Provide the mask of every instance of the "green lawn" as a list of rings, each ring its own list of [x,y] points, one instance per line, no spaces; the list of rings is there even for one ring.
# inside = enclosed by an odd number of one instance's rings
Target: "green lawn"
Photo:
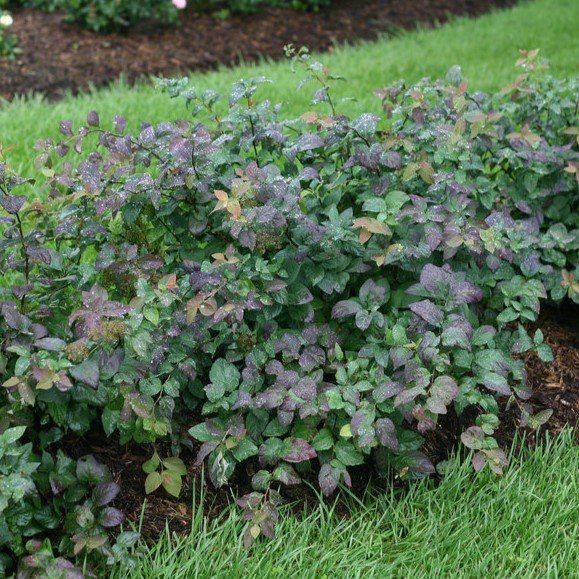
[[[568,76],[579,72],[577,23],[579,19],[579,2],[575,0],[536,0],[532,2],[524,1],[514,9],[489,14],[476,20],[459,19],[436,30],[418,31],[352,48],[344,48],[322,57],[332,70],[349,79],[338,88],[341,95],[356,96],[356,102],[345,104],[343,109],[351,113],[378,110],[379,104],[372,90],[401,78],[415,80],[426,75],[441,76],[454,64],[460,64],[473,86],[482,89],[497,89],[511,81],[517,73],[513,66],[520,48],[539,48],[551,61],[553,74]],[[134,91],[121,84],[107,90],[98,91],[76,98],[69,97],[55,104],[48,104],[37,98],[14,102],[0,109],[0,143],[8,150],[7,157],[14,168],[29,176],[34,174],[32,145],[39,138],[58,135],[58,122],[66,117],[81,123],[90,109],[98,109],[102,119],[112,119],[115,114],[124,114],[134,129],[143,120],[154,122],[186,115],[182,105],[157,92],[149,85],[143,84]],[[286,115],[301,114],[308,108],[309,89],[296,94],[296,78],[288,74],[289,64],[282,62],[220,71],[215,73],[192,75],[193,84],[226,92],[232,81],[242,76],[265,75],[275,81],[263,91],[276,102],[284,102]]]
[[[278,577],[320,578],[325,577],[399,577],[534,578],[577,577],[579,568],[579,450],[568,430],[561,437],[515,459],[503,477],[496,477],[488,471],[475,476],[469,463],[454,460],[448,473],[439,485],[426,480],[395,496],[387,493],[358,502],[352,500],[351,518],[339,518],[331,506],[323,504],[301,518],[283,516],[275,541],[258,542],[249,553],[241,546],[240,535],[244,525],[235,509],[227,510],[219,520],[207,520],[198,511],[189,537],[179,538],[166,535],[143,555],[136,570],[116,569],[112,576],[119,579],[127,577],[148,579]]]

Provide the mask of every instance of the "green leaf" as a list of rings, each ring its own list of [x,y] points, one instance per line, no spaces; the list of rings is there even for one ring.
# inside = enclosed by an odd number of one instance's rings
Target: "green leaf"
[[[501,324],[506,324],[517,319],[519,315],[512,307],[508,307],[499,314],[496,319]]]
[[[529,424],[532,429],[537,429],[544,424],[549,420],[553,413],[553,409],[545,409],[534,415],[529,415],[528,420]]]
[[[6,444],[10,444],[20,439],[23,435],[26,429],[26,426],[18,426],[7,429],[0,437],[0,440]]]
[[[177,474],[182,475],[187,475],[187,469],[182,459],[175,457],[169,457],[162,460],[162,462],[166,469]]]
[[[156,326],[159,322],[159,313],[157,308],[153,306],[146,306],[143,310],[143,314],[145,318],[146,319]]]
[[[160,458],[156,451],[151,458],[143,463],[142,468],[145,473],[152,473],[157,469],[160,464]]]
[[[335,410],[343,408],[345,404],[340,393],[338,389],[334,388],[327,391],[326,394],[327,399],[330,409]]]
[[[209,373],[209,378],[212,384],[216,386],[218,392],[233,392],[239,385],[239,380],[241,376],[238,369],[224,358],[218,358],[213,364]]]
[[[14,372],[16,376],[23,376],[26,371],[30,365],[30,358],[26,357],[20,357],[16,362]]]
[[[114,432],[117,427],[120,415],[120,412],[117,410],[113,410],[107,407],[105,407],[102,414],[101,419],[104,431],[107,436],[109,436]]]
[[[538,355],[541,360],[548,363],[553,361],[553,354],[551,349],[549,345],[541,343],[543,344],[538,345],[536,349]]]
[[[479,346],[488,345],[493,339],[496,333],[496,330],[490,326],[482,326],[475,329],[471,341],[472,345]]]
[[[313,439],[312,444],[313,448],[317,451],[323,451],[331,449],[334,443],[333,437],[331,431],[327,428],[322,428]]]
[[[496,349],[487,349],[478,352],[475,356],[475,362],[484,369],[496,372],[501,370],[505,366],[509,365],[502,352]]]
[[[139,391],[144,394],[151,396],[155,396],[161,392],[162,387],[161,380],[156,376],[150,378],[141,380],[139,383]]]
[[[215,383],[211,383],[206,385],[204,389],[208,399],[211,402],[216,402],[220,400],[224,397],[225,393],[225,386],[222,384]]]
[[[373,197],[368,199],[364,202],[362,207],[363,211],[376,213],[380,213],[386,211],[386,204],[383,198]]]
[[[162,486],[168,493],[176,498],[178,498],[181,492],[182,486],[182,477],[178,474],[173,471],[168,470],[162,472]]]
[[[180,393],[180,386],[179,381],[173,378],[169,378],[163,385],[163,389],[164,393],[173,398],[179,397]]]
[[[480,382],[486,387],[491,390],[503,395],[508,396],[512,393],[509,386],[507,379],[503,376],[494,372],[486,371],[481,374],[477,375]]]
[[[205,423],[200,423],[193,427],[188,430],[188,433],[195,439],[201,442],[206,442],[214,439],[215,437],[209,432]]]
[[[410,198],[407,194],[398,190],[394,190],[387,193],[384,198],[385,203],[390,211],[390,212],[394,213],[398,211]]]
[[[340,437],[345,438],[351,438],[352,434],[351,427],[349,423],[348,423],[344,425],[343,425],[340,430]]]
[[[241,462],[252,456],[257,455],[258,451],[258,447],[247,437],[242,439],[241,439],[235,447],[230,450],[232,454],[236,460],[236,461]]]
[[[163,482],[163,479],[160,473],[155,471],[150,473],[149,473],[145,481],[145,490],[148,495],[153,492],[159,488]]]
[[[355,448],[350,442],[343,440],[339,440],[334,447],[334,451],[337,459],[345,465],[348,466],[353,466],[363,464],[364,460],[364,456],[359,452]]]
[[[137,354],[141,358],[147,358],[149,348],[153,340],[152,336],[149,332],[141,331],[135,336],[130,341],[131,345],[133,349]]]

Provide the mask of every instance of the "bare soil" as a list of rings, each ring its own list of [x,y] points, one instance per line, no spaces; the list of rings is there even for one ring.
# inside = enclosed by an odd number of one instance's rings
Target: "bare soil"
[[[122,75],[130,83],[145,75],[164,75],[212,69],[219,65],[233,65],[241,61],[254,61],[262,57],[281,58],[285,44],[305,45],[314,50],[331,50],[336,44],[374,38],[383,32],[433,25],[443,22],[454,16],[476,16],[493,9],[512,6],[516,0],[336,0],[332,7],[311,13],[271,8],[250,16],[236,16],[222,20],[189,9],[181,13],[180,26],[165,26],[152,22],[146,22],[122,34],[97,34],[65,21],[62,13],[49,14],[29,9],[15,10],[12,32],[18,36],[21,53],[13,60],[0,59],[0,97],[7,98],[39,91],[52,100],[69,91],[76,93],[94,86],[104,86]]]

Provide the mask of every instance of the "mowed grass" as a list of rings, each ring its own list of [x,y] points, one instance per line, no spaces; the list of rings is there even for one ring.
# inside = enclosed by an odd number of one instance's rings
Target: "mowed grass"
[[[379,110],[379,101],[373,94],[373,90],[402,78],[412,82],[424,76],[441,77],[452,65],[460,64],[471,85],[482,90],[498,89],[512,81],[518,73],[513,66],[520,48],[539,48],[551,62],[553,75],[568,76],[579,73],[577,22],[579,18],[579,2],[575,0],[537,0],[522,2],[513,9],[491,13],[476,19],[459,19],[433,30],[420,30],[358,46],[341,48],[320,58],[334,71],[348,80],[337,85],[338,96],[356,97],[356,102],[343,103],[342,110],[351,114]],[[37,96],[0,106],[0,142],[12,167],[28,176],[35,176],[32,145],[40,138],[58,137],[58,122],[66,118],[81,124],[89,110],[96,109],[105,123],[119,113],[127,117],[131,129],[136,130],[142,121],[156,122],[188,115],[180,100],[172,100],[157,91],[147,82],[133,89],[121,84],[77,97],[69,96],[54,104],[47,103]],[[283,115],[298,115],[309,109],[310,89],[296,92],[297,78],[290,73],[288,62],[248,65],[212,73],[190,75],[194,86],[227,93],[231,83],[240,77],[264,75],[274,81],[259,93],[284,104]]]
[[[190,537],[172,537],[167,533],[141,556],[137,569],[116,568],[111,577],[149,579],[278,577],[317,578],[421,577],[510,578],[569,578],[579,576],[579,450],[569,430],[554,440],[549,440],[533,451],[527,451],[515,458],[503,477],[497,477],[486,471],[476,476],[468,462],[452,459],[449,471],[437,487],[430,479],[413,485],[406,491],[349,499],[351,516],[347,518],[338,516],[334,506],[323,503],[301,517],[282,516],[275,540],[259,541],[249,552],[244,549],[239,538],[244,526],[236,508],[227,509],[219,520],[207,520],[198,509],[194,517]]]

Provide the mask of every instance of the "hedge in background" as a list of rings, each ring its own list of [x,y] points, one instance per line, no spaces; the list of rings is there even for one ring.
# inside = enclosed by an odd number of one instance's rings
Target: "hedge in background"
[[[5,5],[20,5],[47,11],[64,11],[69,21],[79,23],[85,27],[98,32],[126,29],[144,20],[153,19],[168,23],[176,23],[179,10],[187,5],[190,9],[216,11],[221,17],[233,13],[250,13],[258,11],[265,6],[286,7],[301,10],[316,10],[323,6],[328,6],[332,0],[191,0],[186,1],[155,0],[0,0],[0,8]]]
[[[351,467],[369,462],[382,474],[394,469],[400,476],[419,477],[435,471],[421,447],[446,413],[472,411],[473,421],[460,438],[473,452],[474,468],[502,472],[507,458],[494,439],[501,397],[519,405],[529,424],[540,425],[548,416],[531,414],[521,353],[533,349],[546,361],[552,356],[539,330],[530,336],[522,325],[537,319],[541,300],[579,299],[578,270],[576,81],[561,81],[545,76],[535,51],[524,55],[519,64],[525,69],[514,84],[495,96],[470,92],[456,67],[444,81],[398,84],[379,92],[386,114],[345,118],[330,89],[336,77],[302,51],[293,57],[316,87],[313,102],[319,110],[285,122],[278,117],[280,107],[256,97],[263,78],[237,81],[225,104],[212,90],[198,94],[183,81],[167,81],[164,89],[187,100],[194,118],[143,126],[133,135],[120,115],[107,130],[93,111],[82,128],[61,122],[62,141],[37,143],[38,161],[46,180],[33,183],[33,199],[18,193],[25,181],[0,164],[1,218],[0,265],[5,276],[0,293],[0,471],[4,490],[0,498],[0,549],[7,570],[20,556],[22,570],[73,566],[62,557],[95,563],[122,558],[137,536],[124,532],[113,545],[108,529],[119,525],[123,515],[111,504],[120,490],[108,471],[90,455],[74,462],[59,448],[61,439],[99,429],[121,443],[147,444],[151,451],[146,488],[178,495],[185,469],[178,456],[182,447],[196,448],[216,487],[227,484],[239,462],[255,461],[254,492],[240,499],[248,521],[245,543],[273,532],[281,488],[315,475],[325,496],[350,483]]]

